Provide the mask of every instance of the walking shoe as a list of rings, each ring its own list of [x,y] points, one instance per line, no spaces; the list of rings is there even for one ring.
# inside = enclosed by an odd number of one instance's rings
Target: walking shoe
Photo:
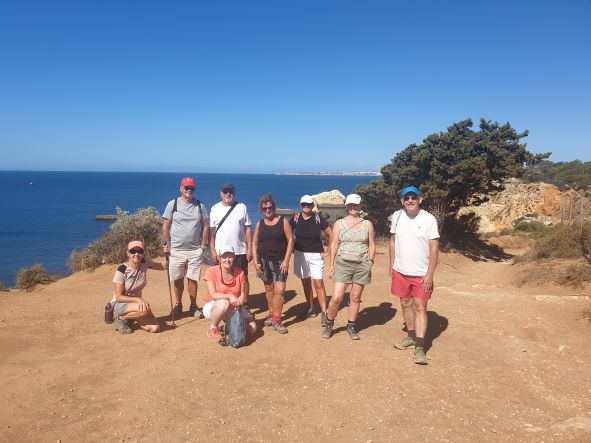
[[[404,350],[408,348],[414,348],[415,346],[415,341],[410,337],[408,336],[403,339],[394,343],[394,347],[400,350]]]
[[[322,334],[324,338],[328,339],[330,338],[332,334],[332,330],[334,325],[334,321],[331,321],[327,319],[326,324],[324,328],[323,334]]]
[[[202,318],[204,317],[202,312],[198,307],[196,304],[195,305],[191,305],[189,309],[189,314],[197,318]]]
[[[118,316],[114,317],[114,322],[116,326],[116,329],[122,334],[129,334],[133,332],[130,321],[123,319],[122,319]]]
[[[220,334],[219,329],[218,327],[211,327],[207,332],[207,336],[213,341],[217,343],[218,342],[222,339],[222,335]]]
[[[174,314],[175,318],[179,318],[181,317],[183,312],[182,307],[182,303],[176,303],[174,306],[172,313]]]
[[[321,312],[320,317],[320,319],[321,327],[325,327],[327,322],[327,313],[325,312]]]
[[[349,335],[352,340],[359,340],[360,338],[357,331],[356,330],[355,325],[351,324],[350,324],[348,325],[347,326],[347,331]]]
[[[288,329],[280,321],[277,322],[272,324],[272,328],[276,331],[281,334],[285,334],[288,333]]]
[[[421,347],[415,347],[414,354],[414,361],[416,364],[423,365],[427,365],[428,363],[426,355],[423,348]]]
[[[270,327],[271,325],[272,327],[272,316],[269,315],[264,321],[264,326]]]

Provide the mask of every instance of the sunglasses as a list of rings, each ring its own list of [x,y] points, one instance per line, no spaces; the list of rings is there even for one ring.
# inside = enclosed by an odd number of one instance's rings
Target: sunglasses
[[[311,203],[301,203],[301,206],[304,207],[313,207],[313,204]]]
[[[412,194],[410,195],[405,195],[403,198],[404,201],[408,201],[411,200],[415,201],[418,200],[418,196]]]
[[[264,212],[270,211],[275,209],[275,206],[273,205],[269,205],[271,206],[267,206],[261,207],[261,210]]]
[[[190,186],[186,186],[184,187],[185,191],[195,191],[195,187]]]
[[[221,191],[223,192],[221,193],[228,194],[234,194],[234,191],[231,189],[225,189]]]
[[[132,249],[128,251],[129,253],[133,255],[136,254],[144,254],[144,250],[142,249]]]

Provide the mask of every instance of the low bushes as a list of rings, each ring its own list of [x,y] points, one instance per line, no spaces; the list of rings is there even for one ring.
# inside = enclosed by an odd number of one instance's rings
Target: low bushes
[[[17,275],[16,282],[16,287],[21,290],[29,292],[33,290],[38,284],[46,284],[55,280],[47,271],[43,266],[39,264],[35,264],[29,268],[24,268],[20,269]]]
[[[103,264],[114,264],[123,262],[127,260],[126,249],[127,243],[132,240],[143,240],[147,256],[156,257],[162,254],[162,242],[161,237],[162,219],[157,209],[150,207],[140,209],[132,214],[117,207],[117,218],[109,230],[102,237],[79,250],[72,251],[69,261],[69,266],[73,271],[92,270]]]

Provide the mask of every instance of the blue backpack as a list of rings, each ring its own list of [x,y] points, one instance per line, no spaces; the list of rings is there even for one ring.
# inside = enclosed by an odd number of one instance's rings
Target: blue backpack
[[[246,337],[246,324],[243,313],[243,309],[241,306],[233,310],[228,308],[226,323],[224,329],[226,342],[231,346],[235,348],[241,347],[245,343]]]

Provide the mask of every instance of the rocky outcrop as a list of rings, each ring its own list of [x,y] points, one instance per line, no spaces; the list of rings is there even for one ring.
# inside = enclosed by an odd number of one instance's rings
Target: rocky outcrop
[[[524,219],[539,221],[548,225],[560,222],[562,213],[562,208],[564,199],[563,194],[556,186],[544,183],[524,183],[517,179],[511,179],[506,182],[504,190],[491,195],[489,201],[477,206],[471,206],[460,209],[459,214],[473,213],[480,217],[479,232],[484,233],[497,232],[513,228],[516,221]]]
[[[345,200],[345,196],[338,190],[331,190],[333,191],[323,192],[312,196],[315,202],[316,209],[318,205],[344,205]]]

